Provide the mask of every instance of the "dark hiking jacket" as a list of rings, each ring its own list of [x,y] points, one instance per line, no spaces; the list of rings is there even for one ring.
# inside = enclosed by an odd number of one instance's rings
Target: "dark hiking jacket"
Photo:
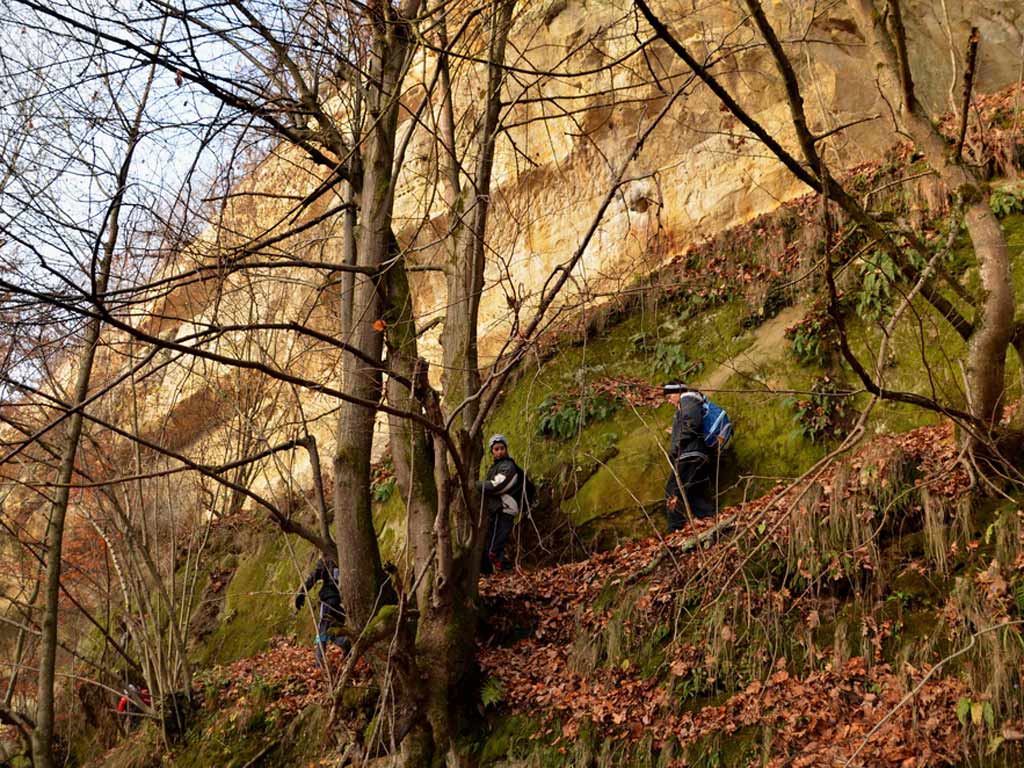
[[[672,427],[669,457],[674,466],[679,460],[698,458],[707,457],[707,447],[704,440],[703,427],[703,397],[697,392],[685,392],[681,396]]]
[[[300,589],[298,594],[303,594],[309,591],[318,581],[322,582],[319,593],[320,602],[327,605],[336,610],[341,610],[341,599],[339,585],[339,569],[336,564],[328,562],[321,558]]]
[[[492,515],[503,513],[514,516],[519,513],[523,495],[524,473],[511,457],[506,456],[491,465],[484,480],[480,482],[479,487],[484,495],[488,513]]]

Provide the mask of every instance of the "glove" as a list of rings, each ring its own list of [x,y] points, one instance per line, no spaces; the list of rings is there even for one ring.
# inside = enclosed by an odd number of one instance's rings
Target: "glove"
[[[300,592],[296,594],[294,601],[296,611],[300,611],[305,601],[305,592],[300,591]]]

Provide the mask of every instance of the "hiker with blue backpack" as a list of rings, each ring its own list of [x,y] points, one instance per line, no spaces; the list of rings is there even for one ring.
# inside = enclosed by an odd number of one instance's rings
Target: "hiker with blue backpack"
[[[666,508],[669,532],[680,530],[690,518],[707,518],[716,515],[715,504],[710,500],[712,469],[717,463],[719,452],[731,437],[732,426],[724,410],[707,399],[702,393],[683,384],[667,384],[663,391],[677,407],[672,426],[669,456],[672,471],[666,484]]]
[[[319,594],[319,606],[315,650],[317,663],[322,668],[326,668],[326,648],[329,643],[334,643],[347,653],[351,646],[350,640],[341,632],[345,622],[345,612],[342,604],[339,585],[340,574],[337,563],[321,556],[314,568],[296,594],[294,599],[295,611],[301,610],[305,602],[307,592],[312,589],[317,582],[321,583]]]

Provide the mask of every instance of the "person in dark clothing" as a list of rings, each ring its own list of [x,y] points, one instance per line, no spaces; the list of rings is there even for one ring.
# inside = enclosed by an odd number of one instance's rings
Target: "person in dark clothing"
[[[479,484],[487,510],[489,523],[481,571],[486,573],[511,569],[511,563],[505,553],[505,547],[523,503],[525,474],[509,455],[507,441],[503,435],[497,434],[490,438],[489,447],[493,462],[484,479]]]
[[[350,640],[339,632],[345,623],[345,613],[342,605],[339,584],[339,570],[336,562],[321,557],[317,564],[295,596],[294,602],[296,610],[301,610],[306,598],[306,594],[317,582],[321,582],[319,594],[319,610],[317,626],[317,636],[315,642],[317,663],[322,667],[326,667],[325,651],[328,643],[333,642],[347,653],[351,646]]]
[[[669,399],[677,405],[671,435],[669,459],[673,469],[666,484],[666,507],[669,532],[679,531],[690,517],[705,518],[715,515],[714,507],[709,497],[711,458],[704,439],[703,426],[703,394],[690,390],[670,394]]]

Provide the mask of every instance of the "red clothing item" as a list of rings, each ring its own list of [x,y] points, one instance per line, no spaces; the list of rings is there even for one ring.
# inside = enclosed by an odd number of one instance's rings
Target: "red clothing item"
[[[151,706],[152,701],[148,689],[137,689],[138,698],[144,706],[148,707]],[[127,693],[121,697],[117,706],[118,713],[125,714],[128,710],[131,699]]]

